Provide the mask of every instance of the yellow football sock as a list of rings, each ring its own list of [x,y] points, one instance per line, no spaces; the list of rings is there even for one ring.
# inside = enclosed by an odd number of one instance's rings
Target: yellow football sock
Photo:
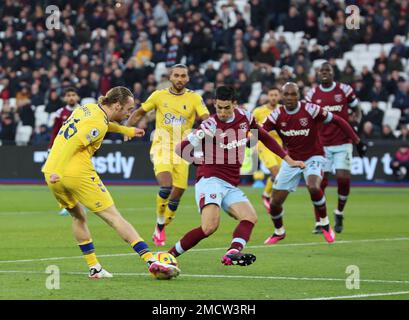
[[[264,190],[264,194],[267,195],[271,196],[273,183],[271,178],[269,176],[266,181],[266,184]]]
[[[165,210],[167,207],[168,199],[163,199],[161,196],[157,195],[156,198],[156,211],[158,223],[163,222],[160,224],[164,224],[165,223],[165,219],[164,214],[165,216]]]
[[[79,243],[79,246],[84,255],[84,257],[89,268],[90,268],[98,264],[99,264],[95,253],[95,249],[91,238],[90,240],[89,240]]]
[[[131,243],[132,248],[137,252],[142,259],[146,262],[152,258],[153,254],[154,253],[150,252],[148,245],[144,241],[143,239],[139,239],[134,241]]]

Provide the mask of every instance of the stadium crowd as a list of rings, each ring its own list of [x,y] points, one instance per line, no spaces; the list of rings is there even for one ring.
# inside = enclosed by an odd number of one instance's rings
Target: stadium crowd
[[[191,78],[188,88],[200,91],[209,110],[213,112],[212,99],[214,88],[221,84],[229,84],[238,89],[238,103],[244,107],[249,107],[248,101],[254,90],[254,83],[262,83],[255,105],[265,103],[267,87],[281,85],[290,80],[295,81],[304,92],[317,83],[315,60],[327,59],[335,70],[335,80],[352,85],[359,99],[371,104],[358,129],[364,139],[397,139],[409,141],[409,84],[408,80],[409,36],[409,0],[394,0],[320,1],[316,0],[276,1],[261,0],[223,1],[183,0],[116,1],[79,0],[27,1],[6,0],[0,2],[0,139],[3,144],[15,144],[18,126],[32,127],[29,144],[47,143],[54,111],[65,105],[61,98],[66,87],[75,86],[81,99],[95,99],[115,86],[126,86],[132,90],[138,105],[147,99],[151,92],[168,84],[166,68],[180,62],[188,64]],[[371,69],[367,66],[358,71],[349,60],[341,70],[336,62],[355,45],[373,43],[392,44],[388,53],[382,51]],[[345,28],[345,5],[357,4],[362,18],[359,30]],[[400,111],[399,125],[395,129],[383,123],[384,111],[379,105],[387,102]],[[46,27],[51,17],[45,10],[50,4],[60,8],[59,29]],[[297,47],[283,35],[289,32],[302,35]],[[141,124],[149,133],[155,124],[146,117]],[[37,121],[37,110],[48,115],[48,121]]]

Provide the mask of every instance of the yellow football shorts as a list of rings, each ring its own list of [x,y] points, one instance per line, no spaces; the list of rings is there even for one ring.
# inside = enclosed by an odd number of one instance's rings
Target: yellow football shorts
[[[79,202],[92,211],[97,213],[106,209],[114,204],[114,202],[109,192],[98,175],[91,177],[64,177],[58,182],[54,184],[50,183],[49,179],[50,173],[44,173],[47,184],[54,195],[61,208],[66,208],[71,209]]]
[[[162,172],[170,172],[172,176],[172,182],[173,186],[183,189],[187,189],[188,185],[189,165],[187,162],[175,154],[169,155],[169,153],[164,153],[157,149],[157,151],[152,153],[155,149],[153,149],[150,154],[154,169],[155,176]]]
[[[277,155],[272,152],[266,147],[261,143],[257,144],[259,159],[262,161],[266,168],[270,169],[272,167],[276,166],[280,166],[281,164],[282,159]]]

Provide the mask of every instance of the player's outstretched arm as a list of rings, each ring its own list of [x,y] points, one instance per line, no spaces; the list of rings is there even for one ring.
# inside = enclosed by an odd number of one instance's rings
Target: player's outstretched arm
[[[146,115],[147,112],[141,107],[140,107],[131,114],[127,121],[126,126],[130,127],[134,126],[140,121],[142,117]]]
[[[114,122],[109,122],[108,127],[108,132],[118,133],[122,134],[129,139],[136,137],[143,137],[145,133],[146,132],[142,129],[137,128],[133,127],[123,126],[118,124]]]

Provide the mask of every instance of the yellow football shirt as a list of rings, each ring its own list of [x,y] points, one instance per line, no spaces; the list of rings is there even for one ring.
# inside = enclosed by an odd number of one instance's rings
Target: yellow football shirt
[[[261,126],[267,117],[275,108],[271,109],[268,104],[257,107],[253,110],[253,114],[254,118],[259,125]],[[282,141],[276,131],[273,131],[269,134],[281,145],[282,145]]]
[[[142,106],[142,109],[147,112],[155,109],[156,115],[156,126],[152,144],[151,152],[156,147],[163,144],[173,151],[173,147],[183,139],[191,130],[197,116],[201,117],[209,112],[200,95],[191,90],[187,89],[182,94],[173,94],[168,88],[154,91]]]
[[[116,124],[109,121],[105,112],[98,104],[86,104],[75,109],[69,118],[65,121],[58,134],[45,164],[41,172],[58,174],[61,176],[82,177],[95,176],[96,173],[91,160],[92,156],[100,147],[107,131],[122,133],[132,137],[134,129]]]

